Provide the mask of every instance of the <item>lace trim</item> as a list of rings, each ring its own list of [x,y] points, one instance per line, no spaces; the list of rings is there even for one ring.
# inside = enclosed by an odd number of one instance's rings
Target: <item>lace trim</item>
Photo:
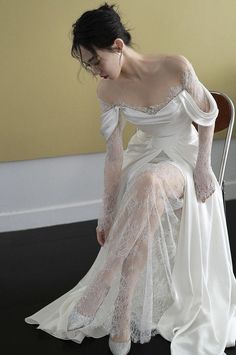
[[[169,94],[164,102],[152,105],[146,106],[142,106],[130,105],[124,102],[122,102],[118,104],[110,104],[104,101],[99,98],[100,102],[101,102],[103,111],[106,111],[113,107],[117,106],[118,105],[122,107],[125,107],[137,110],[149,114],[154,114],[161,110],[161,109],[169,103],[177,96],[178,96],[183,89],[182,85],[178,85],[170,88]]]

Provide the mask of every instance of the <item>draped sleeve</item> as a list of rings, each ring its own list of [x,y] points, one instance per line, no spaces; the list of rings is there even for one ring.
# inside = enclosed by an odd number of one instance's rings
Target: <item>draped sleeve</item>
[[[181,63],[181,76],[182,86],[184,90],[183,93],[184,98],[183,103],[188,114],[191,120],[202,126],[209,126],[213,125],[217,117],[219,112],[216,101],[207,88],[202,84],[198,78],[192,65],[184,56],[179,56]]]
[[[119,124],[119,126],[121,130],[122,131],[125,126],[126,122],[124,118],[120,113],[120,109],[118,105],[110,105],[100,99],[99,99],[101,110],[101,118],[100,116],[101,121],[100,132],[104,137],[107,142],[108,139],[112,133]]]

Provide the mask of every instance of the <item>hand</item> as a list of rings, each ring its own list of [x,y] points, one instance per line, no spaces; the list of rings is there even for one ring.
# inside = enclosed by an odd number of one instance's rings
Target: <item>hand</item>
[[[195,187],[196,194],[197,198],[198,201],[205,202],[207,198],[208,198],[214,193],[215,189],[215,184],[213,178],[213,173],[211,167],[212,166],[203,166],[196,164],[196,166],[193,172],[193,176]]]
[[[103,246],[105,242],[109,232],[109,230],[104,230],[104,228],[102,228],[99,226],[97,226],[96,229],[98,243],[102,246]]]
[[[98,223],[96,229],[98,243],[102,246],[103,246],[109,234],[109,232],[113,223],[114,217],[113,211],[109,213],[107,213],[103,214],[103,216],[98,218]]]
[[[99,229],[99,226],[97,226],[96,229],[98,243],[102,246],[103,246],[103,243],[104,245],[106,239],[105,237],[105,233],[104,229]]]

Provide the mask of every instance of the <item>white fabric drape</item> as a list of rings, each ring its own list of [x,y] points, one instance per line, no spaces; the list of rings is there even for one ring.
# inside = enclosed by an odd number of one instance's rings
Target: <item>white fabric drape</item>
[[[68,339],[81,343],[85,336],[100,337],[109,334],[117,334],[128,324],[133,342],[148,342],[152,336],[158,333],[171,342],[171,355],[223,355],[225,347],[234,346],[236,335],[236,281],[234,276],[221,190],[214,174],[213,177],[216,189],[212,196],[203,203],[197,202],[193,179],[193,170],[196,163],[198,151],[198,134],[191,121],[207,127],[213,124],[218,114],[217,104],[203,83],[197,83],[209,105],[208,112],[203,111],[194,99],[188,86],[182,86],[178,92],[166,105],[151,112],[122,105],[109,106],[101,115],[101,132],[108,144],[110,136],[117,144],[118,149],[113,148],[114,171],[110,173],[110,178],[120,170],[119,185],[115,184],[106,191],[114,192],[115,200],[108,197],[106,207],[109,214],[109,200],[112,204],[111,226],[108,237],[89,271],[77,285],[65,294],[34,314],[26,318],[25,322],[39,324],[39,328],[59,338]],[[91,313],[96,301],[99,306],[91,323],[73,331],[68,331],[68,320],[72,312],[76,313],[78,304],[81,314]],[[121,136],[126,120],[135,125],[137,130],[130,140],[126,151],[121,150],[122,141]],[[183,196],[179,194],[184,185]]]

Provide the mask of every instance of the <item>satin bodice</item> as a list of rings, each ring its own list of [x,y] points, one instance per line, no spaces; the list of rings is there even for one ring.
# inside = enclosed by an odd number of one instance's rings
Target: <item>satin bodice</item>
[[[121,105],[113,105],[101,115],[101,126],[100,131],[105,137],[107,139],[113,131],[120,118],[124,126],[126,120],[135,125],[139,129],[147,134],[147,136],[151,136],[160,138],[181,136],[190,132],[190,126],[192,121],[193,121],[200,125],[207,126],[212,125],[217,116],[219,111],[216,102],[213,97],[203,84],[202,85],[209,101],[210,107],[209,111],[205,112],[201,110],[192,97],[185,89],[182,90],[162,108],[156,112],[151,113],[142,111],[132,107]]]
[[[194,167],[197,158],[198,148],[198,133],[192,122],[196,123],[203,126],[208,126],[213,125],[219,111],[215,99],[202,83],[201,83],[209,103],[209,111],[205,112],[201,110],[192,97],[185,89],[181,91],[164,106],[160,109],[153,113],[153,106],[150,114],[149,108],[145,111],[126,105],[113,105],[101,114],[101,126],[100,131],[107,141],[118,124],[120,124],[123,129],[127,121],[136,126],[137,130],[135,134],[129,140],[127,148],[124,152],[123,170],[131,168],[135,170],[137,165],[142,163],[149,162],[158,157],[162,151],[173,161],[186,162]]]

